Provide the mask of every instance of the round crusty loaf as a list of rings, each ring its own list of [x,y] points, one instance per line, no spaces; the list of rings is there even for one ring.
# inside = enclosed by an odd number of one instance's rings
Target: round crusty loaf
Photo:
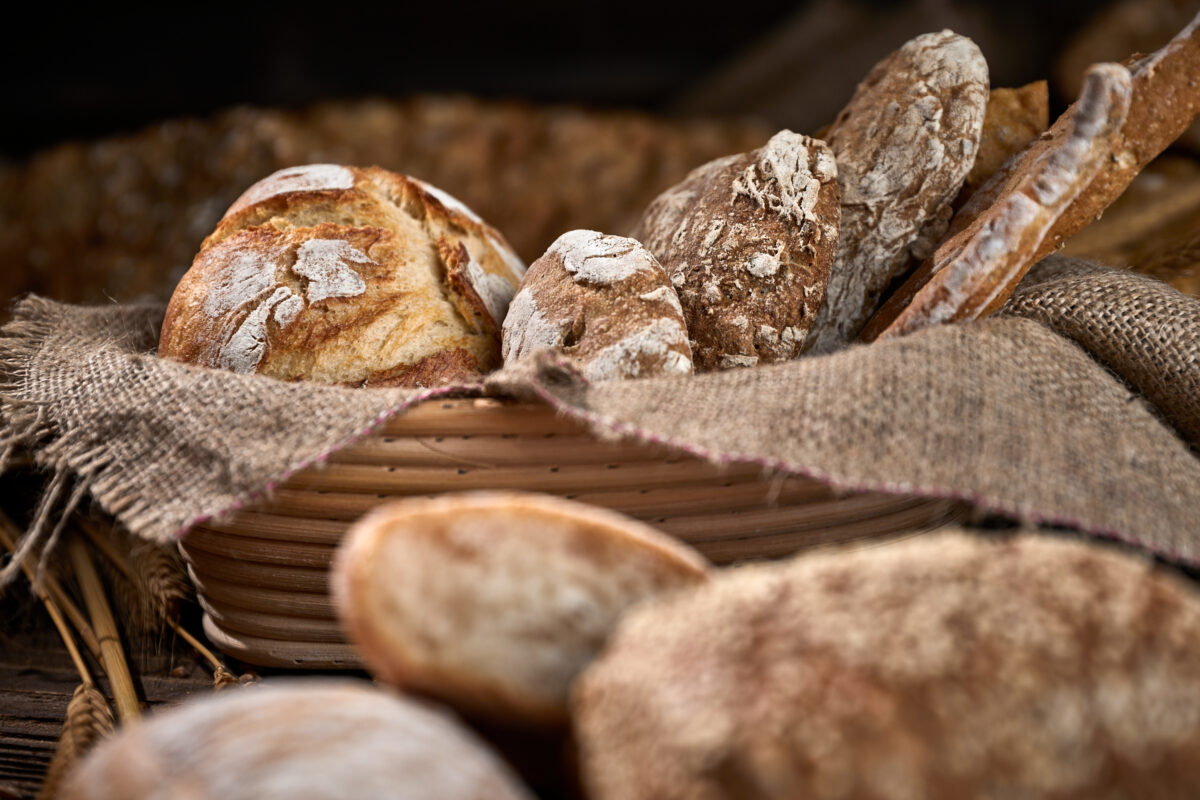
[[[170,300],[160,339],[159,355],[201,365],[280,378],[359,386],[423,386],[473,379],[499,366],[500,325],[525,268],[500,235],[452,197],[416,179],[378,169],[318,164],[281,170],[252,186],[234,203],[204,245]]]
[[[1200,600],[1190,587],[1139,560],[1096,545],[1033,536],[998,543],[960,535],[930,535],[885,546],[802,557],[785,564],[732,570],[703,587],[637,608],[623,619],[602,656],[578,679],[573,701],[583,772],[591,800],[781,798],[1046,798],[1168,798],[1192,796],[1200,779]]]
[[[799,354],[823,298],[837,243],[840,193],[834,156],[824,142],[783,130],[757,151],[716,160],[696,169],[681,183],[659,196],[646,210],[633,236],[647,245],[668,272],[682,304],[697,370],[703,371],[790,360]]]
[[[379,800],[530,800],[531,795],[521,786],[510,770],[463,726],[426,706],[354,680],[282,680],[193,700],[120,730],[116,736],[100,744],[69,774],[59,800],[275,800],[339,800],[343,798],[375,798]]]
[[[578,229],[561,235],[540,259],[531,264],[503,326],[503,356],[508,365],[543,347],[558,350],[570,357],[590,381],[692,373],[691,349],[678,297],[664,269],[642,244],[633,239]]]
[[[333,595],[343,627],[374,675],[390,683],[428,693],[463,709],[513,723],[557,724],[565,721],[568,687],[577,674],[595,655],[623,610],[645,597],[706,580],[707,564],[699,554],[670,537],[617,513],[549,496],[517,493],[477,493],[410,500],[385,506],[356,523],[337,552],[331,580]]]

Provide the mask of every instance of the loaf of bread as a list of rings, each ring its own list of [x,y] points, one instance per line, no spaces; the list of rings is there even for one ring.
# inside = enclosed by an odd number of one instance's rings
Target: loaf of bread
[[[345,798],[373,798],[377,800],[532,800],[508,768],[462,725],[430,708],[357,680],[281,680],[189,701],[179,708],[159,711],[144,722],[126,727],[92,751],[69,775],[57,798],[64,800],[338,800]]]
[[[634,234],[664,265],[679,295],[691,340],[695,367],[701,371],[791,360],[800,352],[823,298],[837,244],[840,196],[834,159],[824,142],[783,130],[757,151],[719,159],[694,170],[682,183],[661,194],[646,210]]]
[[[734,569],[693,590],[645,604],[625,615],[601,657],[577,680],[573,708],[587,795],[591,800],[858,798],[889,800],[905,798],[1172,798],[1193,796],[1200,781],[1200,600],[1194,588],[1146,562],[1098,545],[1033,536],[998,542],[944,533],[868,548],[803,556],[786,563]]]
[[[878,63],[864,79],[825,135],[836,157],[841,191],[841,233],[827,293],[805,350],[815,353],[830,353],[853,340],[880,303],[881,296],[891,282],[935,249],[950,221],[953,202],[977,157],[989,95],[988,66],[976,43],[948,30],[916,37]]]
[[[451,196],[418,180],[379,169],[317,164],[281,170],[253,185],[230,207],[172,296],[162,328],[158,354],[193,364],[279,378],[355,386],[425,386],[476,379],[500,364],[500,326],[525,269],[501,235]]]
[[[578,229],[562,235],[541,258],[531,264],[503,326],[503,356],[506,364],[514,363],[541,348],[551,348],[567,355],[590,381],[692,373],[692,355],[678,297],[664,269],[642,244],[633,239]]]
[[[334,600],[345,631],[376,678],[429,694],[467,711],[510,723],[555,724],[565,722],[568,690],[574,677],[595,655],[625,608],[646,597],[705,581],[708,565],[699,554],[665,534],[614,512],[544,495],[496,492],[408,500],[380,508],[354,525],[337,552],[331,582]]]

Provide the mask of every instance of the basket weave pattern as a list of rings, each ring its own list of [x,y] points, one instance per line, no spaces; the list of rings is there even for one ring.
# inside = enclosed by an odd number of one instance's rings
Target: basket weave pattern
[[[757,464],[721,466],[660,447],[599,441],[578,422],[559,418],[546,406],[481,400],[429,401],[384,424],[379,430],[331,457],[327,465],[295,474],[266,500],[221,522],[197,526],[180,546],[198,590],[207,635],[228,654],[262,666],[329,668],[362,666],[342,638],[327,590],[327,574],[337,543],[354,520],[381,503],[397,498],[486,489],[523,490],[545,492],[620,511],[691,544],[715,563],[781,556],[817,545],[934,527],[963,518],[965,507],[955,502],[874,494],[839,494],[815,480],[792,476],[766,476]]]

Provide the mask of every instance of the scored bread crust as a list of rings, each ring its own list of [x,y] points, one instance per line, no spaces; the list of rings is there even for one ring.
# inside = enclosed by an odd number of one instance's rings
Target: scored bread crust
[[[501,235],[454,198],[416,179],[379,169],[324,164],[284,169],[249,188],[232,206],[209,237],[173,295],[162,328],[158,354],[190,363],[280,378],[359,386],[424,386],[475,379],[500,365],[500,325],[525,269]]]
[[[567,694],[573,678],[599,650],[623,609],[640,599],[707,580],[708,564],[699,554],[671,537],[614,512],[544,495],[509,492],[483,492],[406,501],[382,507],[355,524],[336,554],[330,587],[343,629],[377,679],[433,696],[467,711],[510,723],[553,725],[565,723]]]
[[[691,348],[680,302],[665,270],[641,243],[633,239],[579,229],[561,235],[542,257],[531,264],[503,326],[503,353],[506,364],[514,363],[545,347],[562,352],[576,364],[589,381],[693,373]]]

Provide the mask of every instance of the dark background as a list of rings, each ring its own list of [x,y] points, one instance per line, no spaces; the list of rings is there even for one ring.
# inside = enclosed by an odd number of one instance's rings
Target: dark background
[[[752,2],[698,4],[619,1],[596,3],[400,3],[367,10],[336,2],[308,8],[245,4],[72,15],[46,4],[9,20],[0,66],[6,76],[6,121],[0,128],[0,158],[19,161],[37,150],[71,139],[93,139],[135,130],[157,120],[179,116],[202,116],[239,104],[300,108],[320,100],[443,92],[667,112],[734,113],[770,111],[771,102],[727,77],[731,64],[791,58],[812,86],[801,86],[802,102],[791,99],[779,122],[812,127],[836,112],[869,66],[915,33],[947,26],[976,39],[990,63],[993,86],[1016,85],[1050,75],[1053,57],[1068,36],[1105,3],[1098,0],[971,0]]]

